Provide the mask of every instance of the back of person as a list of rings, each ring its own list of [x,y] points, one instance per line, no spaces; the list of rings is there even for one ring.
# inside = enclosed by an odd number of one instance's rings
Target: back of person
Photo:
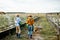
[[[14,18],[16,29],[16,35],[19,39],[20,38],[21,32],[20,24],[19,24],[21,20],[19,16],[20,15],[16,15],[15,20]]]
[[[26,23],[28,24],[28,34],[29,38],[32,38],[32,34],[34,29],[33,23],[34,25],[34,20],[30,14],[30,17],[29,15]]]
[[[34,23],[34,19],[32,18],[28,19],[30,18],[27,19],[27,24],[29,25],[33,25]]]
[[[15,18],[15,23],[20,23],[21,19],[18,17]]]

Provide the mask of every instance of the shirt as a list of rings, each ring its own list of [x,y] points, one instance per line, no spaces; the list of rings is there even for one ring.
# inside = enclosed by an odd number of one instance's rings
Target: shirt
[[[27,19],[27,22],[26,23],[30,25],[33,25],[34,23],[34,19],[29,20],[31,19]]]
[[[15,19],[15,23],[19,23],[21,21],[20,17],[16,17]]]

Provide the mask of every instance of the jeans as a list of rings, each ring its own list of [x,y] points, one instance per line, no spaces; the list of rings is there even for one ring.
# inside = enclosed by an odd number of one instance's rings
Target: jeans
[[[31,36],[33,32],[34,28],[33,24],[32,26],[28,25],[28,35]]]

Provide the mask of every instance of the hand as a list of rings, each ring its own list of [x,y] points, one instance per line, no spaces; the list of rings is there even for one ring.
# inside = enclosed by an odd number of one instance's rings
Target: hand
[[[26,22],[25,24],[27,24]]]

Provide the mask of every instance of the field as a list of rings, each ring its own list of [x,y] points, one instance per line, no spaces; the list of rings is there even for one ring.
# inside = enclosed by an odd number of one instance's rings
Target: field
[[[41,18],[36,22],[35,22],[34,26],[42,26],[43,29],[41,29],[40,34],[41,37],[45,40],[57,40],[56,34],[56,30],[54,26],[53,26],[48,22],[46,18],[46,14],[31,14],[34,18],[35,17],[37,16]],[[27,37],[27,35],[23,36],[21,39],[17,39],[15,33],[14,35],[10,35],[3,39],[6,40],[28,40]],[[4,21],[3,18],[4,17],[0,15],[0,20],[3,20],[2,21],[0,21],[0,30],[4,28],[2,27],[8,27],[6,26],[8,23],[9,22],[5,19]],[[31,15],[29,14],[19,14],[21,18],[23,21],[21,22],[25,22],[27,17],[27,15]],[[11,19],[14,23],[13,19],[15,16],[15,14],[9,14],[11,17]],[[23,34],[27,34],[27,32],[26,31],[28,30],[23,30],[22,33]],[[5,22],[6,22],[6,23],[5,24]],[[3,25],[4,25],[5,26],[3,26]],[[25,38],[25,36],[26,36],[26,37]]]
[[[56,37],[57,39],[56,35],[56,31],[55,27],[50,24],[45,17],[41,17],[41,19],[40,23],[43,27],[42,31],[41,29],[41,34],[45,39],[46,40],[57,40]]]

